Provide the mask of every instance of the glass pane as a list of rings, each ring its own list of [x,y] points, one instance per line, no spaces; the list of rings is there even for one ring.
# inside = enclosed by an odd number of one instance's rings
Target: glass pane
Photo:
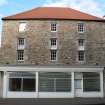
[[[51,50],[51,60],[56,60],[57,52],[56,50]]]
[[[17,50],[17,58],[18,56],[17,60],[24,60],[24,50]]]
[[[40,81],[39,84],[39,91],[45,91],[50,92],[54,92],[54,80],[52,79],[44,78],[40,78],[39,81]]]
[[[24,38],[18,38],[18,45],[24,45]]]
[[[39,76],[40,77],[53,78],[71,78],[71,73],[59,72],[48,72],[44,73],[40,73]]]
[[[85,52],[83,51],[78,51],[78,58],[79,56],[78,60],[80,61],[84,61]]]
[[[54,92],[57,91],[70,91],[71,89],[71,73],[57,72],[48,72],[46,73],[40,73],[39,76],[39,90],[42,91]]]
[[[10,78],[9,81],[9,90],[12,91],[21,91],[21,79],[19,78]]]
[[[15,77],[13,78],[18,77],[28,77],[35,78],[35,74],[30,72],[11,72],[10,74],[9,72],[9,77]]]
[[[78,32],[83,32],[84,30],[84,24],[83,23],[79,23],[78,26]]]
[[[31,78],[28,79],[24,78],[23,81],[23,91],[35,91],[35,86],[36,82],[35,84],[35,79],[31,79]]]
[[[81,80],[75,80],[74,87],[75,85],[75,89],[81,89],[82,88],[81,85]]]
[[[56,91],[59,92],[66,92],[71,91],[71,79],[56,79]]]
[[[80,39],[78,40],[79,46],[83,46],[84,44],[84,39]]]
[[[86,91],[100,91],[100,77],[99,73],[83,73],[83,90]]]

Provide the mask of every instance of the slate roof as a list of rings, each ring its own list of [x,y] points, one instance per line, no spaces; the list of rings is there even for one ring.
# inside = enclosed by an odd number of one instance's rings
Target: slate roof
[[[101,18],[85,13],[71,8],[61,7],[38,7],[40,8],[35,8],[31,10],[26,11],[21,13],[16,14],[11,16],[3,17],[2,20],[29,20],[34,19],[32,20],[37,19],[54,19],[63,20],[61,19],[70,20],[87,20],[94,21],[92,20],[97,21],[105,21],[103,18]]]

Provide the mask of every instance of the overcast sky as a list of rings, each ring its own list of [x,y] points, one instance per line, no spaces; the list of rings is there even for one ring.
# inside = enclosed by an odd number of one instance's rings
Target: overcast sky
[[[101,17],[104,15],[105,15],[105,0],[0,0],[0,21],[2,17],[14,14],[25,11],[26,10],[28,10],[36,7],[47,6],[51,6],[55,7],[53,6],[60,7],[69,7],[80,10],[84,12],[88,12],[87,13]],[[1,30],[1,20],[0,22],[0,32]]]

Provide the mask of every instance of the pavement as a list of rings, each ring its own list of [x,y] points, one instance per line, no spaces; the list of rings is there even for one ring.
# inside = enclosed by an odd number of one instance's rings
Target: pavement
[[[26,99],[18,99],[14,98],[14,99],[9,98],[7,99],[0,99],[0,105],[105,105],[105,98],[65,98],[67,99],[61,98],[41,98],[33,99],[35,98],[31,99],[30,98]]]

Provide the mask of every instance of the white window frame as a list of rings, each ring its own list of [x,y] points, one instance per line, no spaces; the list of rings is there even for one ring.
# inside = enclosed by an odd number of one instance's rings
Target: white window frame
[[[50,50],[50,59],[51,61],[57,61],[57,50]],[[56,51],[56,59],[52,59],[52,52],[51,51]],[[54,55],[53,55],[54,56]],[[54,57],[55,58],[55,57]]]
[[[84,63],[86,61],[85,58],[86,60],[85,55],[86,55],[84,50],[79,50],[77,53],[77,62],[82,63]],[[79,60],[79,53],[80,51],[84,52],[84,60]]]
[[[25,48],[25,38],[21,38],[21,37],[17,39],[17,49],[20,50],[24,50]]]
[[[57,47],[57,38],[50,38],[50,49],[55,49],[56,51]]]
[[[84,33],[85,31],[85,24],[83,23],[78,23],[77,26],[77,32],[80,33]],[[84,26],[81,26],[82,25]]]
[[[21,33],[25,32],[26,30],[27,23],[25,22],[21,22],[19,23],[19,27],[18,31]],[[21,29],[22,28],[24,29]]]
[[[77,43],[77,49],[78,49],[78,51],[85,51],[85,48],[86,48],[86,42],[84,38],[81,38],[77,40],[76,44]],[[81,41],[81,40],[83,40]],[[82,43],[81,43],[82,42]]]
[[[56,22],[51,22],[50,27],[51,32],[57,32],[58,28],[58,26]]]
[[[24,63],[24,50],[17,50],[17,61],[23,61]],[[19,53],[19,51],[23,51],[23,55],[20,56]],[[23,57],[22,58],[22,56],[23,56]],[[19,59],[19,57],[20,57],[20,58]]]

